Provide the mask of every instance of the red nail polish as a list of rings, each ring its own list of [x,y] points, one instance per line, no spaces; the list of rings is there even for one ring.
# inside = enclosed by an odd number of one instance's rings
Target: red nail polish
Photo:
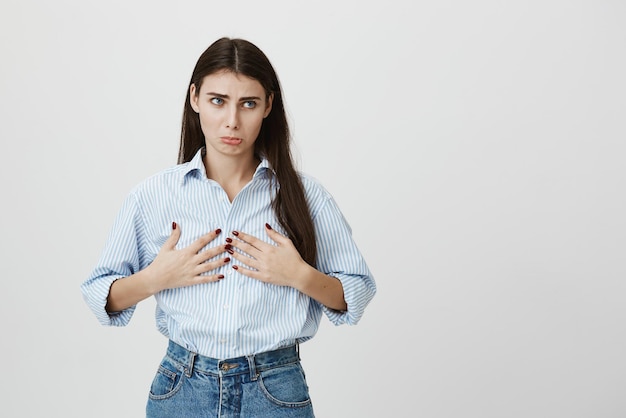
[[[267,223],[266,222],[265,226],[267,229],[272,230],[272,227]]]
[[[224,240],[228,243],[232,243],[232,239],[228,237],[229,238],[227,238]]]
[[[176,222],[172,222],[172,228],[174,231],[177,227],[177,226]]]
[[[218,235],[222,232],[222,230],[218,228],[218,229],[215,230],[215,234]]]
[[[228,250],[232,249],[232,245],[230,244],[226,244],[225,247],[226,250]]]
[[[230,254],[233,255],[234,253],[235,252],[231,249],[227,249],[226,251]]]
[[[236,231],[234,231],[231,233],[235,236],[238,236],[240,234]]]
[[[238,270],[238,266],[237,265],[233,265],[233,269]]]
[[[218,274],[218,279],[223,279],[224,277],[223,273],[222,275],[221,273],[219,276]]]
[[[224,259],[224,263],[228,263],[230,260],[230,258],[228,257]]]

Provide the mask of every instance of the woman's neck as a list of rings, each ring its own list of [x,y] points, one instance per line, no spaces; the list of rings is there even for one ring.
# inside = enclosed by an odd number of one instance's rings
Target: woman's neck
[[[250,182],[259,163],[259,159],[255,155],[239,156],[232,156],[217,155],[207,152],[204,156],[203,161],[205,168],[207,177],[219,183],[226,192],[231,202],[237,194],[246,184]]]

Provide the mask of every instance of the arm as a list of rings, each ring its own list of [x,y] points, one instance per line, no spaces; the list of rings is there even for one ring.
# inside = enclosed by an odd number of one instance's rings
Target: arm
[[[246,276],[267,283],[283,286],[290,286],[318,301],[331,321],[337,325],[345,323],[353,325],[359,321],[366,307],[376,292],[376,286],[372,275],[361,254],[353,241],[350,228],[332,198],[325,198],[320,205],[315,217],[318,248],[317,270],[303,261],[291,240],[275,231],[266,223],[266,233],[277,245],[272,245],[248,234],[238,231],[233,231],[234,239],[229,238],[225,240],[242,252],[227,248],[228,253],[249,268],[232,267]]]
[[[317,200],[313,194],[314,207],[313,218],[316,229],[316,238],[318,254],[315,266],[321,271],[339,280],[342,284],[344,296],[348,309],[340,312],[323,307],[324,312],[331,322],[336,325],[344,324],[353,325],[357,324],[363,314],[366,307],[374,296],[376,292],[376,285],[373,276],[366,263],[353,238],[351,229],[335,201],[327,192],[322,192]]]
[[[264,282],[282,286],[290,286],[314,299],[323,305],[338,311],[344,311],[348,309],[344,297],[343,288],[341,282],[335,278],[321,272],[306,263],[301,257],[291,240],[272,229],[270,225],[266,224],[266,231],[268,235],[278,245],[272,245],[246,233],[236,231],[232,232],[238,239],[227,239],[231,246],[237,248],[250,257],[228,249],[234,258],[252,268],[247,270],[236,265],[232,267],[247,276]]]
[[[100,260],[90,276],[81,286],[81,291],[88,306],[94,313],[101,324],[106,325],[124,326],[130,321],[136,304],[163,289],[186,286],[209,281],[219,280],[220,276],[204,274],[224,263],[224,258],[209,263],[205,261],[225,251],[223,245],[204,251],[198,252],[219,234],[220,230],[209,233],[193,242],[189,247],[177,251],[175,247],[180,237],[180,228],[172,226],[172,232],[153,261],[142,268],[145,263],[139,261],[146,256],[142,251],[145,227],[135,196],[131,193],[126,199],[115,220]]]
[[[212,241],[221,233],[219,229],[203,236],[196,240],[189,246],[180,250],[175,249],[181,234],[177,224],[173,222],[171,235],[164,244],[153,262],[147,267],[137,273],[116,281],[112,283],[107,300],[106,311],[111,312],[121,311],[130,307],[162,290],[218,281],[222,279],[222,275],[207,275],[203,274],[219,267],[230,259],[219,259],[211,262],[207,261],[225,251],[224,246],[215,247],[201,252],[202,248]]]
[[[328,308],[338,311],[346,311],[348,308],[344,295],[342,283],[336,278],[325,274],[317,270],[304,262],[301,275],[297,276],[299,278],[298,285],[294,286],[301,292],[309,296]]]

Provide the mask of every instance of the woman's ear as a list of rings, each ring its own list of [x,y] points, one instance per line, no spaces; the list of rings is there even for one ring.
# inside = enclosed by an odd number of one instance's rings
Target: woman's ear
[[[199,113],[198,101],[198,97],[195,84],[191,84],[189,92],[190,94],[189,98],[192,109],[197,113]]]
[[[271,112],[274,95],[275,94],[271,93],[268,96],[266,106],[264,117],[265,119],[269,114]]]

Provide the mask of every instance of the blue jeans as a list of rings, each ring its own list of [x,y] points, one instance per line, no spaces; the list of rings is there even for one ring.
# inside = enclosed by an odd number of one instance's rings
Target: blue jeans
[[[166,354],[161,363],[151,386],[145,416],[152,418],[194,418],[211,417],[228,418],[267,417],[276,418],[299,417],[304,418],[315,417],[297,347],[293,346],[254,355],[224,360],[218,360],[191,352],[170,340]]]

